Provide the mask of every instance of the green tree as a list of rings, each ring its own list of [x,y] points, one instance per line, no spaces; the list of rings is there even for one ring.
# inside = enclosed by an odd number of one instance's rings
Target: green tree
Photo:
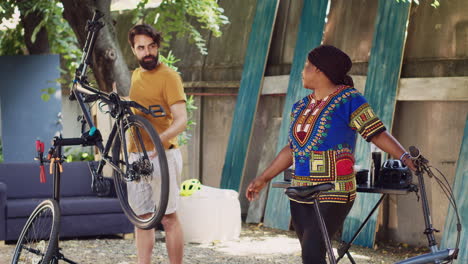
[[[14,19],[15,9],[20,12],[20,22],[16,27],[0,29],[0,55],[35,54],[53,53],[62,55],[62,68],[68,77],[63,79],[69,82],[69,76],[73,75],[81,56],[81,49],[84,45],[86,38],[85,26],[95,10],[101,11],[104,15],[105,27],[101,30],[94,49],[92,70],[99,89],[106,91],[111,91],[113,82],[117,83],[119,93],[127,95],[130,85],[130,75],[115,33],[115,21],[112,20],[110,8],[111,0],[2,0],[0,4],[0,21],[10,20]],[[140,0],[134,14],[135,21],[143,21],[150,24],[157,24],[158,28],[166,33],[166,40],[170,40],[174,36],[187,35],[189,40],[197,46],[202,54],[206,54],[205,42],[198,28],[209,30],[215,38],[221,35],[220,27],[229,21],[223,14],[224,10],[219,7],[216,0],[163,0],[159,7],[151,9],[145,8],[149,0]],[[54,92],[47,88],[43,90],[44,94]]]
[[[220,29],[221,25],[229,23],[228,18],[223,15],[224,10],[217,5],[215,0],[194,1],[188,0],[163,0],[158,8],[148,9],[146,6],[149,0],[141,0],[135,9],[133,23],[143,22],[150,24],[156,24],[165,34],[165,44],[169,43],[173,36],[179,37],[188,36],[189,41],[197,46],[201,54],[207,54],[206,43],[199,31],[191,22],[190,17],[195,18],[200,25],[204,29],[210,30],[215,37],[219,37],[222,33]]]
[[[15,10],[20,12],[19,22],[15,27],[7,28],[0,28],[0,55],[40,54],[53,53],[61,55],[61,61],[62,77],[59,82],[63,85],[69,84],[72,77],[81,59],[81,48],[85,45],[86,35],[85,28],[87,20],[91,18],[95,10],[101,11],[104,15],[105,26],[100,32],[93,53],[93,62],[91,66],[98,87],[105,91],[111,91],[113,82],[116,82],[119,94],[127,95],[130,87],[130,75],[116,36],[115,28],[110,9],[111,0],[1,0],[0,5],[0,21],[14,20]],[[217,0],[163,0],[158,8],[145,8],[149,0],[141,0],[133,12],[134,22],[144,22],[150,24],[156,24],[158,28],[165,33],[166,46],[172,37],[188,36],[188,40],[197,46],[201,54],[207,54],[205,41],[198,28],[209,30],[215,38],[221,36],[221,25],[229,23],[227,16],[223,16],[224,10],[218,6]],[[163,62],[176,69],[174,64],[178,61],[170,51],[160,56]],[[56,91],[52,88],[41,88],[43,99],[47,101],[51,94]],[[188,98],[187,109],[189,116],[196,107],[192,98]],[[182,144],[187,142],[189,135],[185,132],[180,139]],[[195,125],[194,120],[189,120],[188,129]]]

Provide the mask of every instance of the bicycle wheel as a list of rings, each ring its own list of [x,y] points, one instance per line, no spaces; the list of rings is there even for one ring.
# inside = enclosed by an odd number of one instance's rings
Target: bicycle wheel
[[[143,117],[136,115],[131,115],[123,120],[124,135],[117,136],[113,144],[112,157],[114,164],[119,166],[120,170],[114,170],[113,174],[115,187],[118,196],[122,207],[129,220],[137,227],[143,229],[150,229],[155,227],[161,220],[166,210],[168,200],[169,188],[169,178],[168,167],[164,148],[160,139],[156,131],[150,122]]]
[[[57,245],[60,219],[60,212],[58,204],[55,200],[45,200],[36,207],[27,221],[18,239],[11,264],[22,263],[34,263],[41,264],[50,263]]]

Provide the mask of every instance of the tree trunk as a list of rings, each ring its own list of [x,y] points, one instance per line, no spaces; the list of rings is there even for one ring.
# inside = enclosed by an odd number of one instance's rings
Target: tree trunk
[[[42,27],[38,33],[36,34],[36,38],[34,42],[32,42],[31,38],[34,30],[38,23],[38,21],[41,21],[43,17],[40,12],[32,12],[27,15],[24,14],[28,11],[27,5],[21,3],[25,0],[17,0],[20,13],[20,17],[21,23],[24,29],[24,38],[27,49],[29,54],[46,54],[50,53],[50,48],[49,44],[47,31],[45,27]]]
[[[92,55],[92,69],[98,85],[100,89],[107,92],[112,91],[112,83],[116,82],[119,95],[128,95],[130,87],[130,74],[118,42],[116,37],[114,23],[110,14],[110,0],[61,0],[64,7],[64,11],[63,15],[74,31],[77,37],[80,46],[83,47],[85,43],[87,34],[85,28],[87,21],[92,19],[93,14],[96,9],[104,14],[102,21],[106,24],[99,32]]]

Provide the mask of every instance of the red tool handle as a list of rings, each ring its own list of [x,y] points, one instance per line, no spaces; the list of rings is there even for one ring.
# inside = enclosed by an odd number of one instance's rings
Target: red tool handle
[[[40,152],[41,146],[41,141],[40,140],[36,140],[35,144],[36,146],[36,151],[39,152]]]
[[[41,164],[40,165],[40,183],[44,183],[46,182],[45,171],[44,165],[42,163],[42,157],[44,150],[44,143],[39,140],[36,140],[35,144],[36,146],[36,150],[38,153],[38,159],[39,159]]]
[[[40,183],[44,183],[46,182],[45,171],[44,165],[40,165]]]
[[[36,151],[42,153],[44,152],[44,142],[39,141],[41,140],[36,140],[35,144],[36,146]]]

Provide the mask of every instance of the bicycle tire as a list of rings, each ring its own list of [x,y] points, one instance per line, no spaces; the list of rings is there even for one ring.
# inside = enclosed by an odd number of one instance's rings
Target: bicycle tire
[[[161,222],[166,210],[167,206],[169,191],[169,172],[164,147],[154,127],[148,120],[141,116],[135,115],[131,115],[124,119],[124,136],[123,140],[118,136],[115,137],[112,150],[112,159],[114,164],[120,166],[121,172],[114,169],[113,175],[116,192],[124,212],[129,220],[137,227],[141,229],[151,229]],[[151,211],[146,211],[142,212],[135,208],[129,200],[128,187],[133,188],[139,184],[143,184],[147,188],[151,188],[152,198]],[[149,160],[154,173],[150,176],[141,173],[135,168],[145,167]],[[157,158],[159,166],[145,157],[145,152],[148,157],[151,150],[157,153]],[[127,147],[127,153],[124,153],[124,146],[129,146],[133,144],[138,151],[130,154]],[[144,146],[142,139],[142,135],[150,140],[150,146]],[[140,182],[148,180],[153,179],[152,185]],[[151,178],[156,176],[156,180]],[[133,160],[130,155],[133,155]]]
[[[25,263],[33,263],[44,264],[49,263],[54,256],[58,240],[58,236],[60,220],[60,209],[57,202],[54,200],[45,200],[37,206],[28,219],[18,239],[12,260],[12,264]]]

